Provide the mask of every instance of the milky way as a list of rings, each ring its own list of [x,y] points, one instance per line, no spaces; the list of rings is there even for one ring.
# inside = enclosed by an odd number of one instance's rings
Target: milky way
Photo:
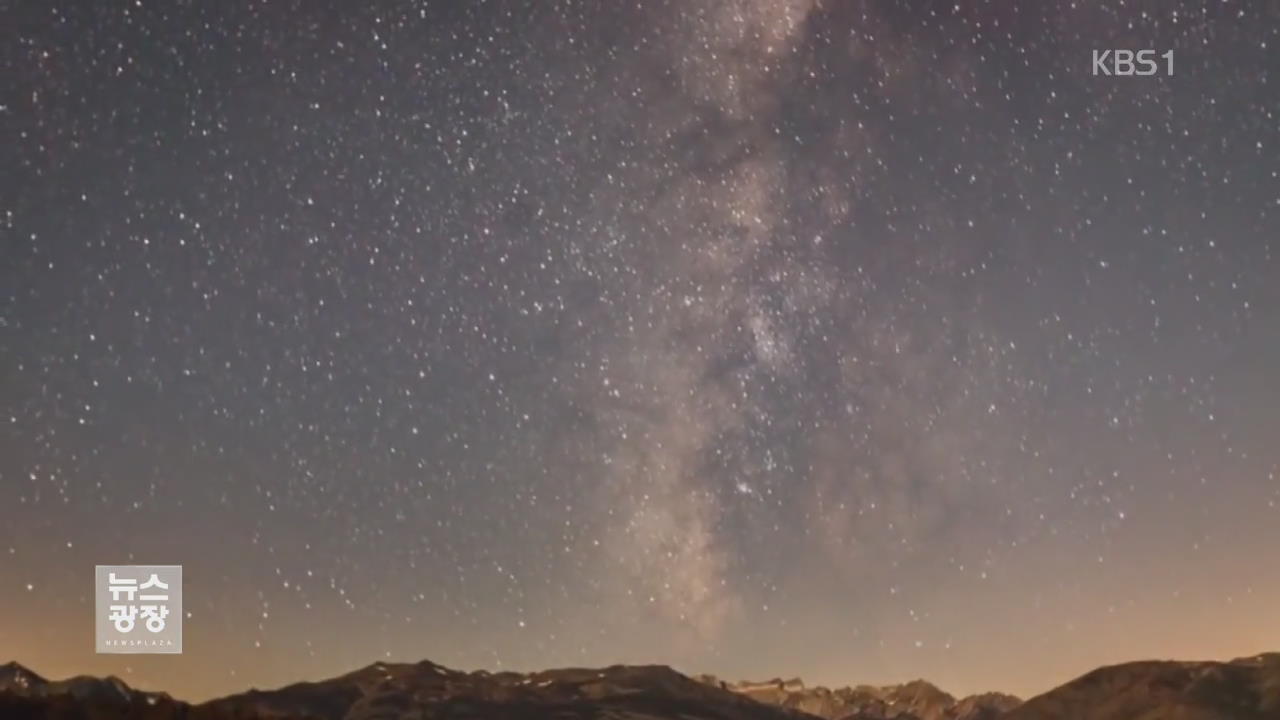
[[[797,675],[829,685],[928,678],[951,690],[1038,692],[1099,664],[1146,657],[1234,657],[1280,646],[1280,577],[1270,567],[1280,548],[1280,93],[1275,84],[1280,12],[1270,3],[932,3],[783,0],[588,2],[17,3],[4,34],[6,158],[0,292],[0,660],[16,659],[47,675],[101,672],[191,698],[329,675],[387,657],[487,669],[653,662],[735,678]],[[187,616],[184,656],[98,656],[91,653],[93,564],[183,564]],[[1095,77],[1090,54],[1105,47],[1175,50],[1173,76]]]

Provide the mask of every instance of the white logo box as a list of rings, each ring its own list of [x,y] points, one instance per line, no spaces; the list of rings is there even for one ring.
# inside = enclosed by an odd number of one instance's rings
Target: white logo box
[[[98,653],[140,654],[180,654],[182,650],[182,567],[175,565],[97,565],[95,569],[95,648]]]

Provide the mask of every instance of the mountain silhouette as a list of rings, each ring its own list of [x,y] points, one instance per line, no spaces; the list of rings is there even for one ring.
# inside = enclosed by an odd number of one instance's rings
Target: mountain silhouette
[[[922,680],[888,686],[808,687],[800,679],[729,683],[710,676],[687,677],[665,666],[613,666],[599,669],[573,668],[527,673],[460,672],[430,662],[374,664],[328,680],[297,683],[273,690],[252,690],[198,704],[184,703],[164,693],[140,692],[117,678],[74,677],[53,682],[14,662],[0,666],[0,718],[11,720],[526,720],[549,718],[576,720],[884,720],[1280,720],[1280,652],[1225,662],[1142,661],[1100,668],[1023,703],[1011,696],[993,692],[959,699]]]
[[[718,685],[765,703],[796,709],[827,720],[990,720],[1019,705],[1021,701],[1016,697],[1000,693],[989,693],[958,699],[924,680],[917,680],[898,685],[880,686],[864,685],[834,689],[822,687],[808,687],[799,679],[758,682],[725,683],[711,676],[699,676],[702,681]]]
[[[1228,662],[1177,662],[1143,661],[1101,668],[1032,699],[1004,716],[1004,720],[1280,720],[1280,653],[1270,653]]]

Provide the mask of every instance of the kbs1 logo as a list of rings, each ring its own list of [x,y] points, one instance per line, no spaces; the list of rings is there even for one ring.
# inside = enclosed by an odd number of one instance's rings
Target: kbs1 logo
[[[182,566],[100,566],[95,567],[95,629],[96,649],[97,653],[149,653],[180,654],[182,650]]]
[[[1172,76],[1174,52],[1170,50],[1158,55],[1156,50],[1152,49],[1131,50],[1127,49],[1108,49],[1106,50],[1094,50],[1092,56],[1092,75],[1097,76],[1150,76],[1157,75],[1163,70],[1165,75]]]

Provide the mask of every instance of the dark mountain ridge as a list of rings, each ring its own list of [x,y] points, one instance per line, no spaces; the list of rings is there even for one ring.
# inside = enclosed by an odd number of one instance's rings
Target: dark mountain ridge
[[[1097,669],[1029,701],[1004,716],[1001,720],[1247,720],[1280,720],[1280,653],[1268,653],[1226,662],[1139,661]]]
[[[518,720],[541,718],[636,720],[679,717],[691,720],[813,720],[811,716],[789,709],[760,703],[738,693],[700,683],[664,666],[616,666],[600,669],[571,668],[530,673],[461,672],[425,661],[413,664],[377,663],[326,681],[297,683],[274,690],[254,690],[194,705],[171,700],[167,695],[133,691],[115,678],[98,681],[108,688],[123,686],[124,693],[98,694],[81,691],[82,679],[53,683],[13,662],[0,675],[0,718],[7,720],[96,720],[109,718],[123,720],[241,720],[260,719],[355,720],[495,718]]]
[[[173,699],[168,694],[138,691],[117,678],[76,677],[53,682],[16,663],[0,664],[0,719],[15,720],[453,720],[559,718],[565,720],[647,720],[667,717],[691,720],[1145,720],[1280,720],[1280,652],[1223,662],[1142,661],[1100,668],[1024,703],[1008,695],[992,693],[958,699],[922,680],[891,686],[808,687],[799,679],[730,684],[709,676],[687,677],[665,666],[614,666],[600,669],[572,668],[526,673],[461,672],[432,663],[377,663],[325,681],[297,683],[273,690],[253,690],[194,705]]]

